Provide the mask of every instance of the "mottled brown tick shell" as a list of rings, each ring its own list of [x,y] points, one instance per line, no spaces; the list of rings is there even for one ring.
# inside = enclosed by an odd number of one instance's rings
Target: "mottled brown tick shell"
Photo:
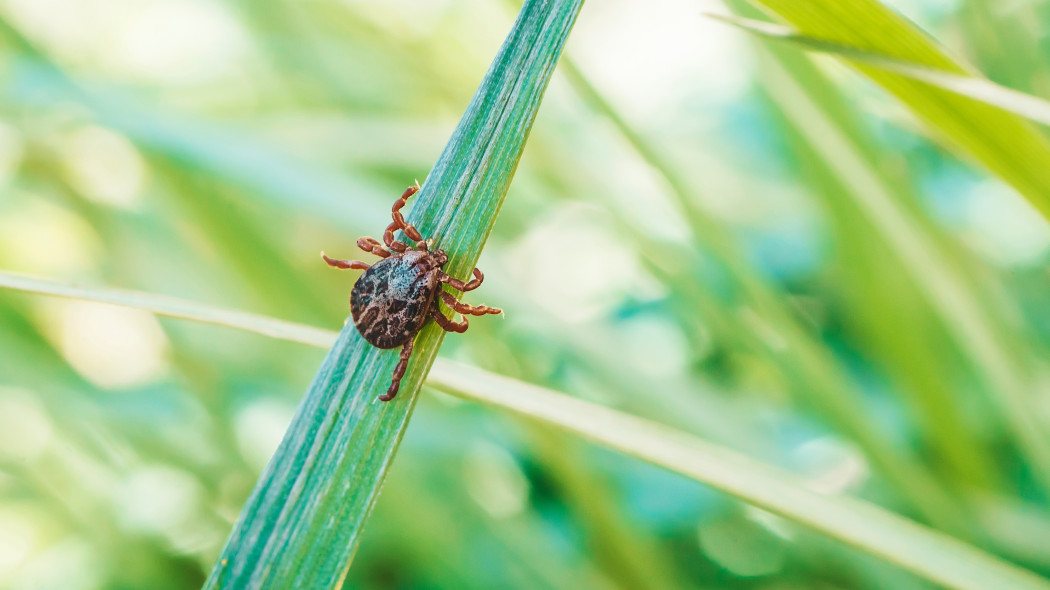
[[[402,346],[417,334],[425,322],[440,284],[438,271],[443,261],[434,254],[417,251],[409,251],[402,255],[385,258],[376,262],[361,275],[352,289],[350,301],[353,320],[358,330],[367,341],[378,348],[387,349]]]

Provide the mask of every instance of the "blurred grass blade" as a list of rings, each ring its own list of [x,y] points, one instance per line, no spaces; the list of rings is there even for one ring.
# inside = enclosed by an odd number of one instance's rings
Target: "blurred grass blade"
[[[398,398],[388,404],[375,399],[387,388],[399,351],[382,351],[367,344],[349,322],[342,330],[306,394],[285,437],[249,499],[205,587],[210,588],[338,588],[346,574],[416,400],[416,394],[435,357],[444,333],[431,322],[420,334]],[[454,276],[467,277],[479,255],[507,191],[544,91],[583,0],[530,0],[525,3],[508,36],[407,217],[451,257],[446,269]]]
[[[430,373],[430,384],[460,397],[502,407],[515,413],[564,430],[712,486],[746,502],[840,540],[946,587],[971,590],[986,590],[990,588],[1050,589],[1050,582],[959,541],[895,515],[873,505],[847,497],[822,495],[808,490],[795,477],[731,451],[670,428],[508,378],[501,377],[450,361]]]
[[[1050,582],[956,540],[898,516],[866,502],[842,496],[826,496],[808,490],[796,476],[775,469],[734,452],[673,429],[533,385],[451,361],[437,361],[427,379],[428,385],[465,399],[499,407],[693,479],[797,523],[837,539],[946,587],[973,590],[1000,588],[1050,590]],[[120,290],[83,288],[0,272],[0,287],[91,300],[144,309],[162,315],[212,323],[325,348],[337,335],[323,330],[241,312],[218,309],[166,297]]]
[[[901,74],[867,64],[853,63],[856,68],[896,97],[941,138],[980,163],[1021,192],[1045,217],[1050,218],[1050,142],[1030,123],[1017,115]],[[953,58],[931,38],[904,17],[876,0],[750,0],[755,4],[788,22],[801,35],[874,53],[940,72],[969,75],[971,70]]]
[[[0,287],[16,290],[99,302],[141,309],[160,315],[245,330],[278,339],[292,341],[327,348],[335,342],[336,332],[239,311],[215,308],[165,296],[111,288],[94,288],[77,286],[23,275],[0,271]]]
[[[963,75],[934,69],[899,59],[854,47],[802,35],[790,28],[763,21],[715,14],[707,15],[763,37],[792,44],[805,49],[834,55],[896,73],[1002,109],[1050,126],[1050,101],[1016,90],[1002,86],[982,77]]]
[[[712,252],[743,297],[752,302],[763,318],[792,344],[784,351],[770,350],[768,339],[756,338],[750,329],[737,321],[735,327],[727,326],[727,331],[746,339],[754,338],[750,345],[770,355],[784,374],[798,383],[799,395],[809,397],[825,413],[829,420],[855,441],[869,458],[873,465],[928,522],[953,533],[964,534],[968,527],[958,504],[914,457],[895,448],[885,435],[876,428],[864,411],[864,403],[847,377],[824,348],[815,342],[778,294],[748,265],[738,251],[729,232],[698,206],[697,189],[663,152],[660,146],[635,129],[602,95],[569,59],[562,64],[567,77],[584,99],[607,118],[644,160],[666,180],[686,222],[690,224],[698,249]],[[735,315],[711,308],[706,313],[709,321],[734,323]],[[697,282],[692,298],[701,302],[708,296],[709,286]],[[660,251],[655,245],[649,251]]]
[[[900,379],[901,390],[914,406],[944,461],[976,487],[993,489],[1002,484],[994,459],[971,439],[956,397],[945,375],[957,361],[937,358],[945,352],[941,329],[924,329],[921,323],[952,309],[937,302],[935,284],[945,284],[936,266],[933,273],[911,271],[911,280],[896,280],[902,267],[916,269],[910,249],[890,245],[901,241],[902,235],[888,217],[869,214],[874,198],[889,204],[878,212],[907,208],[918,197],[885,166],[878,165],[891,156],[884,146],[874,141],[866,127],[858,124],[858,114],[841,90],[807,54],[760,42],[754,46],[759,81],[789,145],[789,151],[798,157],[807,185],[826,208],[839,239],[838,286],[854,296],[859,313],[851,314],[850,322],[872,335],[870,357]],[[946,247],[928,221],[909,210],[904,215],[918,224],[911,230],[932,239],[907,241],[939,250],[932,258],[953,262],[951,247]],[[969,277],[954,265],[955,272],[946,266],[949,282],[971,294],[968,316],[994,316],[983,306]],[[733,0],[728,6],[745,15],[758,12],[741,0]],[[885,322],[886,317],[896,317],[898,322]],[[910,330],[899,330],[901,324],[910,325]],[[920,303],[921,313],[915,313],[915,303]],[[985,327],[995,323],[983,321]]]
[[[999,407],[1042,490],[1050,492],[1050,439],[1040,414],[1034,408],[1029,360],[1007,339],[984,311],[951,261],[900,204],[892,191],[865,162],[853,141],[840,131],[824,110],[807,97],[805,91],[778,67],[769,67],[769,75],[776,78],[777,100],[798,121],[805,121],[800,130],[833,166],[837,176],[885,239],[900,262],[926,294],[961,348],[972,360],[992,399]],[[1030,133],[1040,147],[1026,155],[1039,160],[1046,140],[1031,126],[1013,115],[957,95],[865,65],[860,69],[902,97],[925,105],[936,95],[938,110],[943,102],[957,102],[956,109],[942,114],[952,126],[979,112],[987,116],[961,132],[988,134],[988,141],[1008,141],[1000,135],[1011,128],[1018,133]],[[903,48],[885,47],[883,36],[837,30],[829,23],[854,23],[852,13],[845,13],[820,1],[813,1],[814,11],[796,14],[793,8],[783,7],[796,27],[812,20],[820,38],[831,38],[829,42],[861,47],[899,59],[928,62],[930,67],[963,72],[924,36]],[[918,33],[906,21],[877,4],[868,5],[867,0],[853,0],[876,22],[883,23],[890,38],[907,39]],[[1016,136],[1023,145],[1027,136]],[[889,82],[879,77],[894,76]],[[1050,166],[1050,151],[1045,162]]]

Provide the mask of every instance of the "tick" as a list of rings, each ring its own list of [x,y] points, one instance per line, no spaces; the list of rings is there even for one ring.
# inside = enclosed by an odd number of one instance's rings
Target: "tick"
[[[419,188],[418,184],[408,188],[392,207],[392,221],[383,234],[384,245],[369,237],[358,238],[357,247],[383,258],[372,265],[357,260],[338,260],[327,257],[322,251],[322,257],[328,265],[336,268],[365,270],[352,289],[350,300],[354,324],[366,341],[380,349],[390,349],[401,346],[400,360],[393,373],[392,382],[386,394],[379,396],[381,401],[390,401],[396,396],[411,355],[415,338],[429,317],[434,319],[440,327],[449,332],[464,333],[468,327],[467,317],[457,322],[446,317],[440,308],[439,299],[456,312],[465,315],[501,314],[503,310],[486,306],[472,306],[461,302],[441,287],[442,282],[464,293],[478,288],[483,282],[484,275],[477,267],[473,271],[473,278],[468,283],[455,279],[442,270],[449,258],[442,249],[431,250],[414,225],[406,223],[400,211]],[[394,232],[400,230],[416,244],[411,246],[394,239]]]

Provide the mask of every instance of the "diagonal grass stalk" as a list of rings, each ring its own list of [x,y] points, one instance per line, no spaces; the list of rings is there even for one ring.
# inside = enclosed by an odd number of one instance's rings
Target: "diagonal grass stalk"
[[[375,400],[385,390],[398,359],[397,351],[381,351],[366,343],[352,324],[346,323],[307,392],[290,427],[248,501],[205,587],[209,588],[246,587],[257,588],[338,587],[343,581],[416,401],[417,392],[435,358],[444,334],[433,322],[420,333],[398,397],[388,404]],[[582,0],[530,0],[525,3],[508,36],[445,149],[422,188],[406,219],[449,254],[448,273],[458,277],[469,277],[506,194],[544,92],[565,41],[582,5]]]

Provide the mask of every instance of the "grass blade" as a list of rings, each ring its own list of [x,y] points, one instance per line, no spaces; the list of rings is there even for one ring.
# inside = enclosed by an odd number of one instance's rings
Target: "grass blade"
[[[1038,122],[1050,125],[1050,101],[997,84],[983,77],[964,75],[935,69],[911,62],[859,48],[802,35],[790,28],[759,20],[708,14],[713,18],[766,38],[784,42],[809,50],[833,55],[920,81],[974,100],[980,101]]]
[[[1025,119],[992,106],[928,84],[904,75],[867,64],[855,64],[856,68],[896,97],[941,138],[946,139],[949,145],[966,154],[1012,185],[1046,217],[1050,217],[1050,142]],[[789,0],[750,0],[755,4],[785,20],[797,30],[798,34],[879,54],[948,73],[967,75],[971,69],[959,62],[904,17],[876,0],[808,0],[804,2]]]
[[[978,297],[972,293],[962,274],[918,223],[900,204],[893,191],[866,162],[855,144],[808,95],[807,91],[779,66],[766,59],[767,76],[778,89],[774,98],[795,120],[806,121],[799,129],[821,154],[861,209],[883,236],[903,268],[924,292],[932,304],[931,309],[940,316],[961,350],[969,357],[1030,465],[1034,476],[1044,491],[1050,490],[1050,439],[1033,405],[1029,360],[1010,344],[982,307]],[[968,100],[953,94],[945,94],[943,100]],[[960,69],[938,61],[936,67]],[[989,111],[1004,116],[1013,116],[993,108]],[[995,134],[1000,129],[988,128],[985,132]],[[903,38],[906,28],[902,28],[896,33]],[[929,93],[941,91],[924,86]],[[851,36],[840,31],[837,38]]]
[[[352,324],[346,324],[314,379],[285,437],[249,499],[205,588],[243,587],[337,587],[344,578],[416,400],[416,394],[437,353],[443,333],[431,323],[420,334],[398,398],[389,404],[375,400],[387,387],[398,356],[397,351],[381,351],[365,343]],[[453,276],[467,276],[476,261],[502,203],[560,51],[582,4],[582,0],[529,1],[524,5],[510,33],[407,217],[451,256],[447,269]]]
[[[946,315],[936,300],[938,275],[949,274],[948,281],[969,294],[971,313],[988,314],[968,276],[954,268],[928,275],[911,272],[911,280],[889,280],[900,275],[900,268],[916,269],[911,260],[900,260],[890,242],[899,240],[899,230],[883,216],[868,215],[866,204],[876,198],[890,204],[889,210],[915,200],[908,186],[878,164],[890,157],[889,150],[872,139],[846,97],[807,55],[794,51],[771,51],[763,43],[755,46],[759,76],[766,96],[792,151],[805,168],[805,182],[829,213],[842,247],[836,267],[842,290],[854,293],[861,313],[851,314],[851,322],[874,336],[871,357],[899,379],[906,398],[934,435],[938,452],[966,480],[988,489],[1003,485],[993,458],[971,439],[948,381],[956,362],[936,359],[950,334],[942,332],[935,323],[922,326],[920,316],[931,319]],[[919,242],[926,248],[937,248],[932,258],[957,264],[958,253],[953,251],[923,217],[907,216],[919,224],[910,230],[934,238]],[[856,176],[875,179],[876,184],[857,186]],[[735,10],[754,10],[738,1],[730,5]],[[911,305],[926,300],[920,315]],[[841,155],[834,146],[848,146],[849,152]],[[913,326],[909,331],[896,329],[902,323]],[[900,318],[898,323],[885,323],[887,317]],[[859,175],[849,169],[863,167]],[[859,190],[872,192],[863,198]]]
[[[793,476],[726,449],[663,426],[541,388],[451,362],[431,372],[430,385],[463,398],[498,406],[522,416],[550,425],[710,485],[737,498],[845,542],[946,587],[970,590],[993,588],[1050,589],[1050,582],[950,537],[907,520],[868,503],[842,496],[827,496],[810,491]]]
[[[714,487],[737,498],[856,547],[945,587],[974,590],[997,587],[1038,590],[1050,590],[1048,581],[961,542],[862,501],[842,496],[826,496],[808,490],[796,477],[685,433],[565,395],[448,360],[438,360],[427,378],[427,384],[459,397],[503,409],[545,425],[552,426]],[[337,335],[323,330],[241,312],[223,310],[161,296],[120,290],[83,288],[0,272],[0,287],[136,307],[162,315],[212,323],[325,348]]]
[[[109,288],[92,288],[57,282],[24,275],[0,271],[0,287],[20,291],[86,300],[141,309],[159,315],[245,330],[273,338],[328,348],[336,341],[337,332],[312,327],[235,310],[221,309],[189,302],[180,299],[134,291]]]
[[[963,533],[967,527],[955,502],[935,479],[912,457],[895,449],[885,436],[871,422],[861,409],[863,405],[846,375],[798,322],[779,295],[773,290],[742,260],[727,230],[697,206],[696,190],[664,154],[659,146],[632,127],[569,60],[564,63],[566,75],[584,99],[607,118],[638,154],[663,176],[692,230],[698,246],[703,250],[710,249],[722,263],[736,286],[759,309],[762,316],[792,343],[785,352],[767,350],[778,363],[780,370],[802,385],[799,389],[800,395],[813,398],[818,406],[824,409],[829,420],[858,443],[873,464],[929,522],[943,529]],[[719,321],[732,321],[733,316],[708,311],[709,317]],[[745,327],[731,329],[745,339],[752,332]],[[704,285],[697,284],[694,299],[702,302]],[[769,345],[757,337],[753,345],[760,351]]]

